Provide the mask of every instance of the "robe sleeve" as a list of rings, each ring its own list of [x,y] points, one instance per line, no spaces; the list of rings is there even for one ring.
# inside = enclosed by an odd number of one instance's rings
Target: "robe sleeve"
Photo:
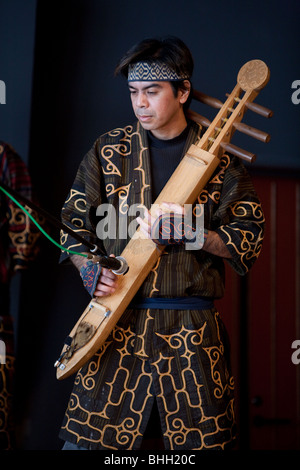
[[[12,200],[1,193],[1,218],[0,222],[1,234],[0,262],[1,264],[1,282],[8,282],[13,274],[17,271],[27,268],[30,262],[34,260],[39,250],[37,242],[40,236],[39,231],[26,213],[23,212]],[[0,175],[3,182],[18,193],[30,200],[34,200],[31,180],[28,169],[23,161],[12,147],[4,142],[0,142]],[[36,214],[33,214],[38,221],[42,223]],[[32,213],[34,211],[28,210]]]
[[[100,185],[101,181],[101,168],[99,160],[97,156],[97,143],[92,148],[83,159],[78,169],[73,185],[63,206],[61,216],[62,222],[90,243],[97,246],[102,247],[101,241],[96,237],[96,209],[101,203]],[[66,232],[61,231],[60,243],[67,250],[71,250],[78,253],[88,252],[90,249]],[[60,262],[66,261],[70,255],[66,250],[61,252]]]
[[[235,156],[231,161],[231,163],[225,174],[219,209],[215,215],[214,221],[218,226],[215,230],[226,245],[232,257],[228,262],[237,273],[244,276],[252,266],[259,255],[262,247],[264,233],[265,221],[263,210],[259,199],[254,188],[249,174],[244,166]]]

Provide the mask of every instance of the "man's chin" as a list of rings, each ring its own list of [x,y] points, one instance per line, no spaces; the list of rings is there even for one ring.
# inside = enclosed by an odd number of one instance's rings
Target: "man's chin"
[[[151,130],[153,129],[153,125],[150,124],[152,123],[146,122],[145,122],[139,119],[139,122],[144,129],[147,130]]]

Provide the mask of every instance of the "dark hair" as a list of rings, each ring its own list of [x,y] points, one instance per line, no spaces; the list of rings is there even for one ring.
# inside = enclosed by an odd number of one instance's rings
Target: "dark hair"
[[[157,62],[165,64],[180,75],[192,76],[194,65],[193,59],[190,51],[183,41],[176,37],[172,36],[168,36],[160,39],[154,38],[145,39],[128,50],[120,60],[115,70],[116,76],[120,73],[127,78],[128,74],[128,66],[131,64],[142,61]]]
[[[164,38],[152,38],[146,39],[137,44],[136,44],[127,51],[120,60],[115,70],[115,75],[121,74],[127,79],[129,65],[140,61],[155,62],[165,64],[179,75],[192,76],[194,65],[193,57],[189,49],[182,40],[174,36],[168,36]],[[176,97],[179,89],[186,89],[183,79],[178,81],[170,81],[170,82]],[[184,109],[188,109],[192,96],[192,89],[189,98],[185,104]]]

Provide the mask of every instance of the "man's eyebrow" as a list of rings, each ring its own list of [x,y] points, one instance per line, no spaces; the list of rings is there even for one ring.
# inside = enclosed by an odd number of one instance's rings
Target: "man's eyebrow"
[[[151,84],[143,86],[142,89],[143,90],[147,90],[147,89],[155,87],[155,88],[159,88],[162,86],[158,83],[151,83]],[[130,82],[128,85],[129,88],[136,89],[136,87],[134,87]]]

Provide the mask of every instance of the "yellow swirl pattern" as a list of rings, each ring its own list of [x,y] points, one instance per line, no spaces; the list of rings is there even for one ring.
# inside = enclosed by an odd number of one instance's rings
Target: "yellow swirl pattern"
[[[210,347],[205,347],[207,322],[198,328],[188,328],[183,325],[172,334],[154,333],[156,337],[165,343],[167,348],[161,347],[155,358],[147,360],[132,353],[136,337],[130,326],[126,328],[116,327],[110,338],[85,369],[81,370],[76,377],[75,390],[71,398],[64,427],[77,441],[82,443],[82,431],[86,428],[85,443],[92,445],[99,444],[102,449],[135,449],[139,447],[144,430],[143,416],[153,397],[152,385],[154,385],[162,419],[165,444],[167,449],[204,449],[225,448],[227,443],[234,437],[233,380],[226,368],[226,375],[220,373],[224,368],[224,348],[218,326],[219,314],[215,312],[217,344]],[[119,360],[114,366],[110,363],[109,371],[104,372],[107,376],[105,383],[97,393],[101,396],[101,405],[90,407],[84,405],[90,401],[76,394],[76,385],[84,388],[88,397],[92,396],[99,382],[99,371],[106,367],[107,356],[113,349]],[[205,365],[205,374],[195,364],[199,354],[204,354],[208,359]],[[207,380],[214,384],[213,396],[207,397]],[[121,416],[116,422],[111,418],[118,409]],[[121,409],[126,401],[127,413],[122,415]],[[148,311],[147,316],[148,321],[153,320]]]
[[[240,222],[232,222],[230,228],[223,226],[219,228],[227,238],[226,242],[227,246],[231,246],[239,257],[240,263],[244,266],[246,273],[248,270],[249,262],[257,259],[261,251],[264,234],[263,225],[265,221],[264,215],[260,204],[255,202],[244,201],[240,201],[234,204],[230,207],[232,214],[240,219],[244,218],[249,218],[249,213],[251,218],[255,222],[256,220],[257,232],[253,233],[253,227],[250,231],[242,228]],[[235,233],[240,240],[238,245],[234,239]]]

